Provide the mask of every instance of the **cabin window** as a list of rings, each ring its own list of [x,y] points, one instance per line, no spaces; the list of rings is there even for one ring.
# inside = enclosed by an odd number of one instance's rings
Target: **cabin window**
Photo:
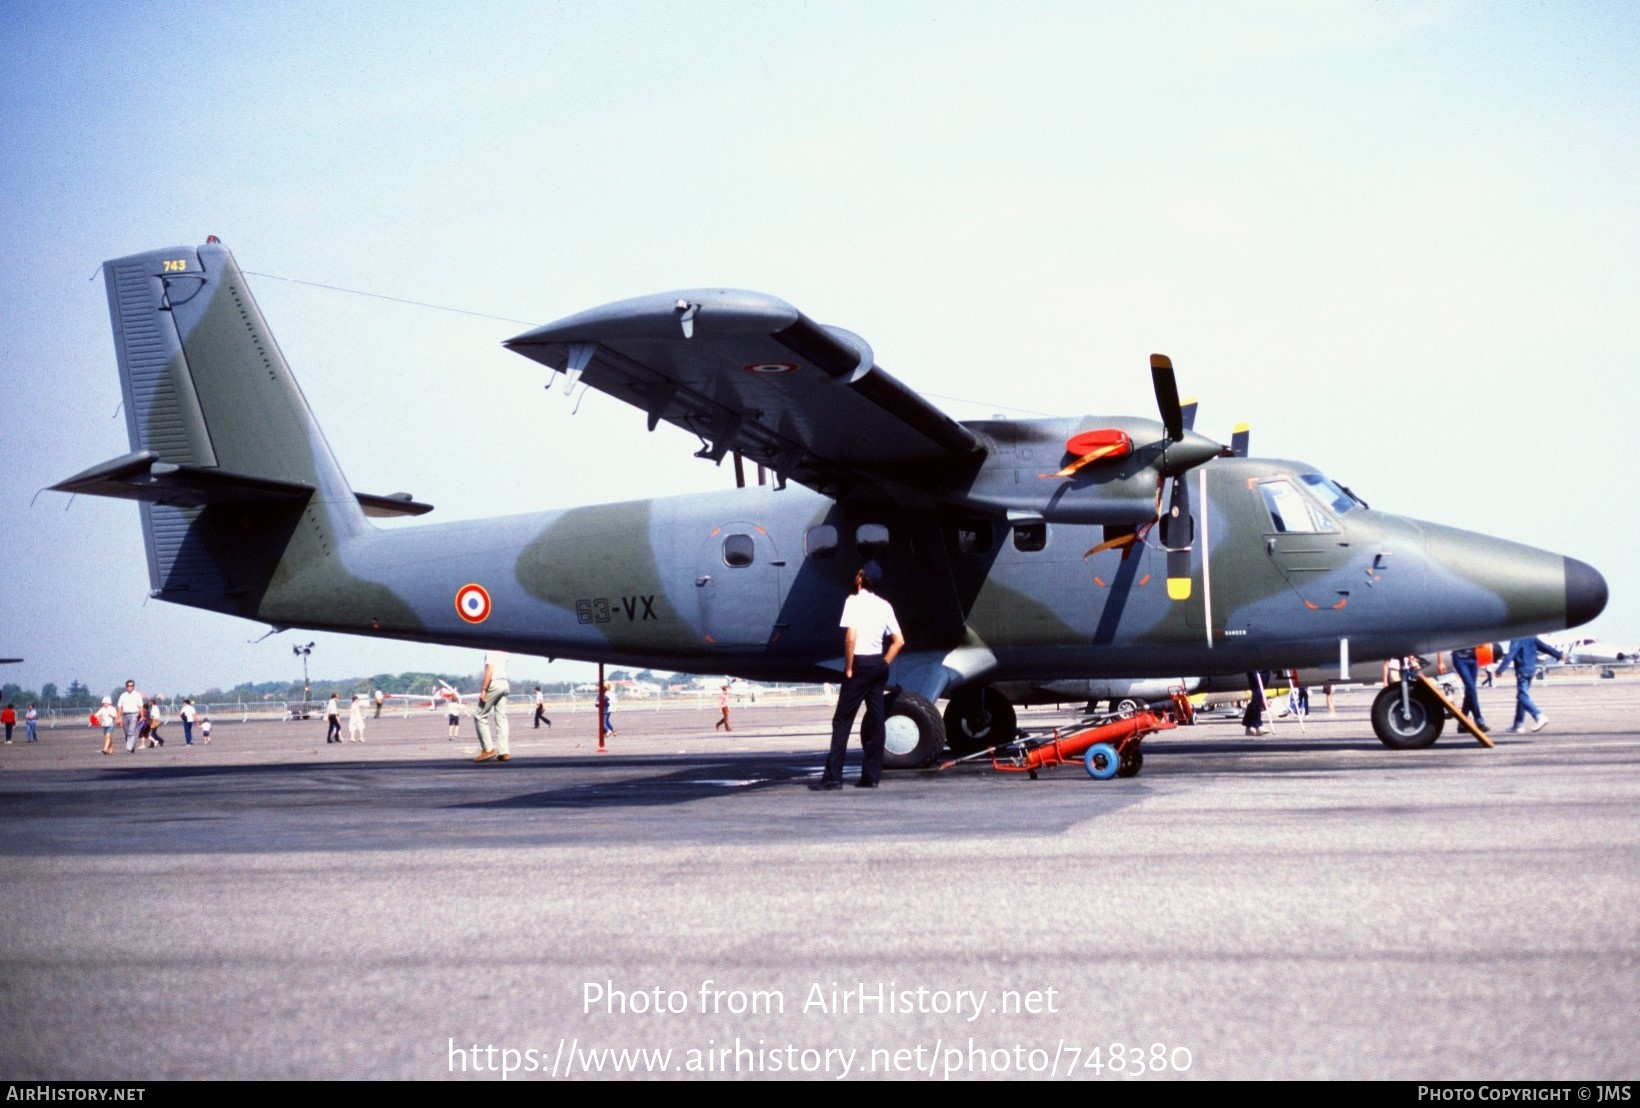
[[[1310,533],[1336,530],[1333,523],[1319,506],[1301,494],[1294,485],[1286,481],[1268,481],[1258,486],[1271,518],[1274,531],[1280,533]]]
[[[1018,551],[1028,553],[1037,552],[1045,549],[1047,534],[1047,526],[1045,522],[1015,524],[1013,531],[1013,542]]]
[[[977,555],[989,552],[992,547],[993,535],[991,522],[981,519],[957,521],[954,530],[954,542],[958,553],[966,555]]]
[[[746,534],[731,534],[725,538],[723,546],[723,556],[725,564],[732,568],[743,568],[754,564],[755,544],[753,538]]]
[[[805,535],[805,552],[807,557],[817,559],[829,558],[837,552],[839,545],[839,535],[835,526],[822,524],[809,528]]]
[[[882,524],[868,523],[859,526],[856,531],[856,545],[860,552],[869,557],[875,557],[887,553],[890,536],[888,528]]]

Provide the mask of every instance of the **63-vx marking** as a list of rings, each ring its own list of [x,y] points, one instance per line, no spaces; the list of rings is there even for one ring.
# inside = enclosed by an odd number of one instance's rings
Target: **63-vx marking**
[[[654,594],[646,595],[620,596],[613,602],[607,598],[578,598],[575,603],[578,622],[582,624],[599,623],[609,623],[614,616],[623,614],[629,622],[640,622],[659,618],[653,608]]]

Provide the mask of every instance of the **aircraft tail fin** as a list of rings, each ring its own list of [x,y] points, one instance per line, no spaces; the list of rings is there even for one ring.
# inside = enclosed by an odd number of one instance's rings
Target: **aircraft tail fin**
[[[330,557],[344,538],[367,527],[360,501],[350,489],[229,251],[214,240],[196,248],[165,249],[108,261],[104,269],[132,453],[85,471],[54,487],[66,491],[137,499],[140,503],[153,595],[180,603],[253,616],[275,572],[297,572],[307,563]]]

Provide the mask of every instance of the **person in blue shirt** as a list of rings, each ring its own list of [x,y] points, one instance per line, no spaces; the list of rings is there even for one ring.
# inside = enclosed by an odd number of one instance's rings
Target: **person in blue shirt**
[[[1537,637],[1513,639],[1509,651],[1494,670],[1499,677],[1513,663],[1516,673],[1516,709],[1513,725],[1508,729],[1512,733],[1522,732],[1525,719],[1528,714],[1534,719],[1530,730],[1534,733],[1543,729],[1549,721],[1539,710],[1529,696],[1529,688],[1537,669],[1539,651],[1549,654],[1558,660],[1564,660],[1563,653]]]

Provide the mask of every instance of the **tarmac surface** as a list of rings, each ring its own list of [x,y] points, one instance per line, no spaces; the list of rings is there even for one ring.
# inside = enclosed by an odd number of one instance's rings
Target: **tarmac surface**
[[[1640,1033],[1640,679],[1556,677],[1533,687],[1552,724],[1538,735],[1505,735],[1513,688],[1482,691],[1497,749],[1446,732],[1428,751],[1390,752],[1371,736],[1368,689],[1340,693],[1337,715],[1275,721],[1273,736],[1250,739],[1228,714],[1148,739],[1142,775],[1099,783],[1071,765],[1029,779],[976,766],[889,775],[881,789],[812,793],[830,730],[825,706],[735,708],[733,735],[713,733],[716,710],[620,711],[608,754],[598,754],[590,712],[536,731],[515,714],[511,762],[475,765],[471,723],[450,742],[440,713],[372,720],[366,744],[325,745],[322,722],[218,724],[212,746],[184,747],[174,722],[164,748],[100,756],[100,731],[60,728],[0,752],[0,1073],[10,1079],[480,1079],[566,1077],[1061,1078],[1104,1080],[1355,1078],[1632,1080]],[[1032,709],[1026,726],[1067,718]]]

